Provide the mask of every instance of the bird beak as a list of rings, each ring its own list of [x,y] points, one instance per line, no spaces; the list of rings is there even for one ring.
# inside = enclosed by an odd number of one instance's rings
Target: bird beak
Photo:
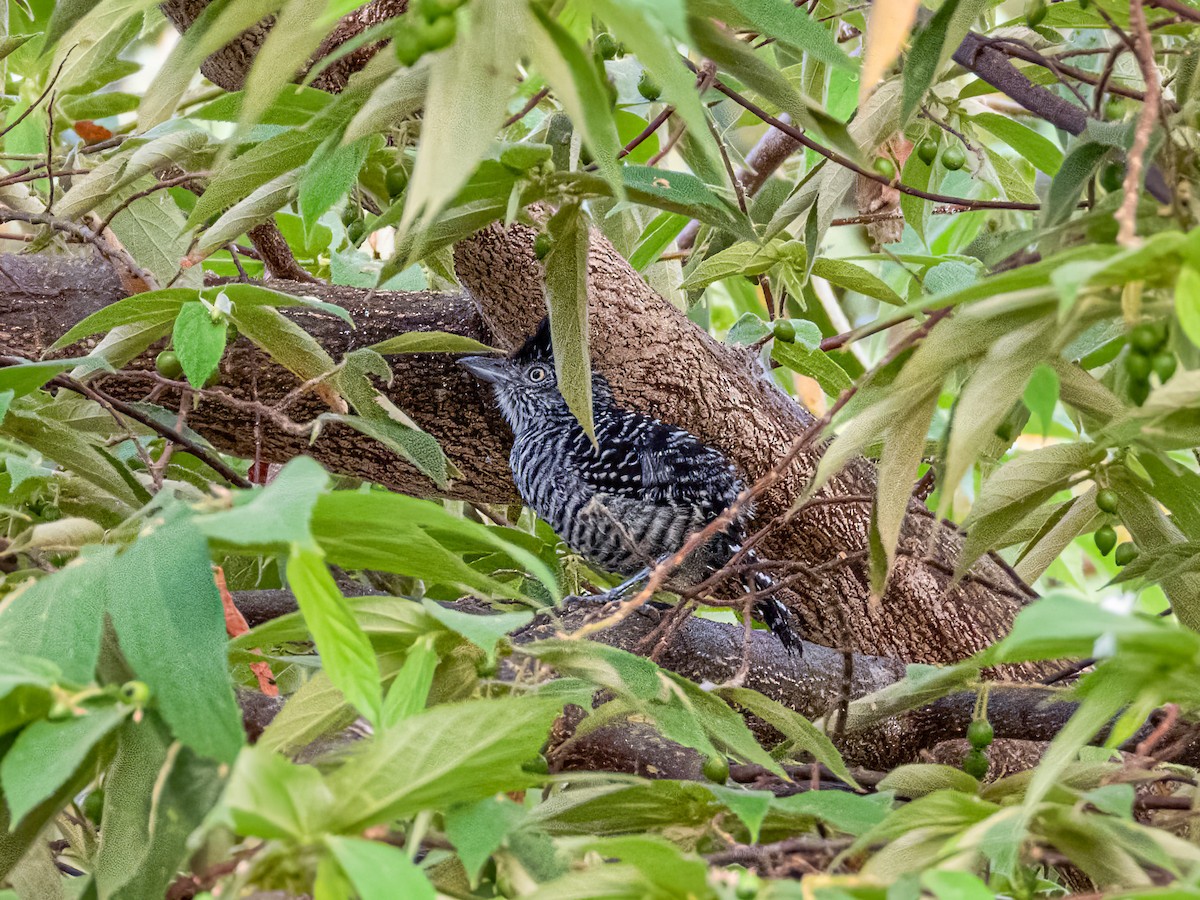
[[[458,359],[457,363],[479,379],[489,383],[496,383],[507,379],[507,374],[504,369],[506,360],[501,358],[478,356],[469,356]]]

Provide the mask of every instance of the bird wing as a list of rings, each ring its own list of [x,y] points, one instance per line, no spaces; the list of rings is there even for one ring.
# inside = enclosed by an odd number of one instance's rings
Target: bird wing
[[[732,502],[742,488],[735,469],[719,451],[702,443],[688,432],[637,413],[619,411],[618,415],[597,420],[597,448],[581,434],[575,450],[579,470],[586,483],[599,493],[635,499],[655,505],[700,507],[708,519],[718,514]]]

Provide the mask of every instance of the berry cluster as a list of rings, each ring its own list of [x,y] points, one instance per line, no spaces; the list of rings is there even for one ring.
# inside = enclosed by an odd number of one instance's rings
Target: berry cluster
[[[1146,400],[1150,392],[1150,374],[1156,374],[1160,383],[1166,383],[1175,373],[1177,366],[1177,358],[1166,346],[1169,335],[1166,323],[1156,322],[1138,324],[1129,334],[1129,349],[1124,361],[1125,370],[1129,377],[1129,397],[1139,406]]]
[[[1106,556],[1116,548],[1114,560],[1118,566],[1124,566],[1136,559],[1140,552],[1138,547],[1133,542],[1125,542],[1117,546],[1117,533],[1111,524],[1106,523],[1096,530],[1093,537],[1096,546],[1102,555]],[[1119,498],[1116,492],[1109,488],[1102,488],[1096,493],[1095,502],[1098,509],[1108,515],[1116,515],[1119,505]]]
[[[453,42],[457,34],[456,10],[467,0],[414,0],[411,10],[415,15],[405,15],[398,19],[399,26],[392,37],[393,48],[399,62],[406,66],[413,66],[423,55],[445,48]]]
[[[966,153],[961,145],[953,143],[941,151],[940,158],[942,166],[949,171],[956,171],[962,168],[966,162]],[[939,145],[936,136],[929,135],[919,143],[916,150],[918,157],[922,163],[930,167],[938,157]]]

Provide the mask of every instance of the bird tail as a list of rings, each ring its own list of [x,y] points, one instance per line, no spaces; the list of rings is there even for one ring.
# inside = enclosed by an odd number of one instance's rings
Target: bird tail
[[[773,594],[762,599],[755,606],[755,614],[781,642],[789,654],[801,655],[803,646],[799,629],[794,625],[795,618],[787,606]],[[746,589],[761,593],[774,591],[777,587],[773,578],[765,572],[757,571],[747,578]],[[744,558],[751,564],[758,562],[759,558],[753,550],[749,550]]]

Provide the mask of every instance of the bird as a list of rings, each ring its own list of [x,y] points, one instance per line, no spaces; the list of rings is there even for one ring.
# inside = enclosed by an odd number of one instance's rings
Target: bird
[[[570,409],[558,386],[548,320],[544,318],[536,332],[515,352],[504,357],[470,356],[457,359],[463,368],[492,387],[499,409],[515,435],[509,461],[516,486],[524,502],[575,552],[592,565],[627,578],[605,596],[612,600],[647,578],[654,564],[677,553],[690,536],[718,518],[745,489],[737,468],[725,454],[683,429],[617,404],[607,379],[592,372],[594,443]],[[752,509],[748,503],[733,516],[731,522],[686,557],[667,580],[667,587],[681,591],[709,579],[741,551]],[[759,560],[751,547],[742,556],[754,571],[743,578],[743,589],[760,594],[753,611],[790,653],[799,653],[802,645],[790,611],[772,592],[775,584],[768,574],[752,566]]]

